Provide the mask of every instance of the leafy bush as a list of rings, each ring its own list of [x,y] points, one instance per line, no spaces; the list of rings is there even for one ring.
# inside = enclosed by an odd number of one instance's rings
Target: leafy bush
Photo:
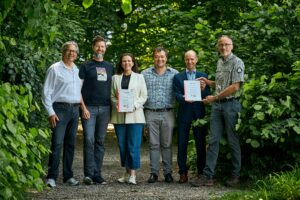
[[[24,199],[23,193],[29,188],[35,188],[38,190],[42,190],[43,182],[40,176],[44,175],[43,165],[41,161],[43,157],[47,155],[48,151],[41,141],[46,139],[50,136],[48,130],[35,127],[32,127],[29,121],[31,112],[39,109],[32,99],[32,96],[29,84],[25,87],[13,86],[7,83],[5,83],[0,85],[0,136],[0,199]]]
[[[282,73],[276,73],[270,78],[263,76],[258,79],[253,79],[243,86],[244,94],[242,100],[244,111],[242,111],[237,129],[241,136],[241,140],[243,143],[244,157],[244,162],[249,169],[244,169],[249,173],[252,169],[252,174],[257,174],[258,171],[262,172],[267,169],[267,173],[271,170],[282,170],[284,166],[290,165],[294,165],[299,162],[300,152],[299,154],[300,142],[300,115],[299,111],[300,101],[300,91],[299,87],[300,81],[300,62],[294,63],[294,71],[288,74]],[[251,166],[256,166],[254,170]]]

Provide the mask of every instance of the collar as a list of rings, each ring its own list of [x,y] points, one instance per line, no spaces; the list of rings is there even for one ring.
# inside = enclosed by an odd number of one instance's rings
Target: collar
[[[223,62],[226,62],[234,57],[234,54],[232,53],[225,59],[222,57],[221,57]]]
[[[194,75],[196,73],[196,69],[195,69],[191,71]],[[185,69],[186,73],[190,72],[187,68]]]

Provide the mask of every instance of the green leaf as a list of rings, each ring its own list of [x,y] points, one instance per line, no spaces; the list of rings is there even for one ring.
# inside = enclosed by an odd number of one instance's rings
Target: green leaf
[[[6,49],[5,48],[5,47],[4,43],[0,40],[0,50]]]
[[[223,137],[221,137],[220,142],[220,144],[225,145],[227,144],[227,140]]]
[[[2,189],[3,195],[5,198],[6,199],[10,199],[11,198],[13,194],[11,189],[9,188],[5,188],[4,191]]]
[[[16,41],[15,38],[10,38],[10,40],[9,41],[12,46],[15,46],[16,45]]]
[[[256,140],[251,140],[251,146],[254,148],[258,148],[260,145],[260,143]]]
[[[15,129],[13,122],[12,124],[11,120],[7,120],[6,125],[8,129],[11,133],[16,134],[16,127]]]
[[[24,158],[28,157],[27,156],[27,152],[26,149],[20,149],[19,152],[22,156]]]
[[[254,105],[254,109],[257,110],[261,110],[262,106],[260,105]]]
[[[42,129],[38,129],[38,131],[39,135],[46,139],[49,137],[49,132],[47,131],[43,131]]]
[[[125,15],[129,14],[132,10],[131,0],[122,0],[122,4],[121,7],[125,14]]]
[[[83,0],[82,4],[84,7],[86,9],[93,5],[93,0]]]
[[[10,166],[8,166],[5,168],[9,175],[12,177],[13,181],[16,181],[17,180],[17,176],[15,170]]]
[[[294,126],[293,129],[297,134],[300,134],[300,127],[298,126]]]
[[[265,116],[266,115],[262,112],[260,112],[256,113],[256,115],[257,119],[262,120],[264,120]]]

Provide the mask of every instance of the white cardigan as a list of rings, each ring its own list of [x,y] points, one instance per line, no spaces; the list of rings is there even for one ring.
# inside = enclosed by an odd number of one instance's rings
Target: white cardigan
[[[124,74],[118,75],[114,75],[112,78],[111,96],[112,106],[112,110],[111,123],[116,124],[122,124],[141,123],[145,123],[145,118],[143,108],[143,106],[147,99],[147,90],[145,81],[143,75],[132,72],[128,88],[134,91],[134,102],[135,110],[132,112],[123,113],[117,112],[118,92],[121,88],[121,83],[123,75]]]

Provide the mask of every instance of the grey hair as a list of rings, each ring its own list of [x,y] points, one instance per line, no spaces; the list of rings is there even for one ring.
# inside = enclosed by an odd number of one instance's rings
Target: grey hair
[[[61,50],[63,55],[65,54],[65,53],[68,49],[69,45],[74,45],[76,48],[77,55],[79,53],[79,49],[78,44],[74,41],[67,41],[69,42],[65,42],[62,46]]]
[[[227,35],[221,35],[218,39],[218,44],[219,42],[222,38],[226,38],[230,40],[233,45],[233,41],[231,37]]]

